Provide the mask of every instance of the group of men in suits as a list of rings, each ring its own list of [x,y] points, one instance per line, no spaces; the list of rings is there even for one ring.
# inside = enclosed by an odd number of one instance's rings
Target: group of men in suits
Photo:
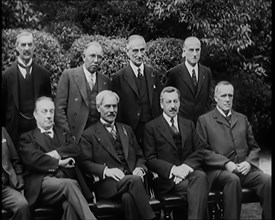
[[[232,110],[233,86],[227,82],[222,82],[215,87],[216,109],[208,113],[207,106],[212,76],[210,69],[200,64],[201,42],[195,37],[189,37],[184,41],[183,50],[184,62],[168,71],[164,89],[157,72],[143,62],[147,44],[141,35],[130,35],[126,47],[129,64],[114,75],[111,80],[106,76],[100,73],[99,68],[104,55],[101,45],[97,42],[91,42],[84,48],[83,55],[84,64],[76,68],[64,70],[59,80],[55,102],[50,97],[49,73],[41,67],[36,66],[32,59],[34,48],[33,35],[26,31],[17,37],[17,50],[19,54],[17,62],[2,75],[3,79],[2,89],[4,93],[5,118],[4,123],[17,146],[24,165],[25,196],[31,209],[38,203],[61,204],[63,211],[63,219],[96,219],[86,203],[93,198],[82,173],[94,178],[93,187],[98,198],[121,200],[124,207],[126,219],[152,219],[156,217],[149,203],[147,194],[143,185],[144,177],[149,170],[157,174],[154,183],[157,196],[173,193],[187,199],[189,205],[188,212],[188,219],[204,219],[207,215],[207,199],[209,190],[216,185],[223,187],[225,219],[240,218],[241,200],[241,186],[249,187],[256,192],[260,199],[263,209],[263,217],[267,219],[271,216],[271,177],[258,169],[259,149],[246,117]],[[183,209],[174,210],[174,219],[181,219]],[[232,115],[230,123],[225,120],[228,113]],[[18,134],[22,134],[19,142]],[[231,211],[232,203],[235,211]],[[16,209],[6,206],[10,210]]]

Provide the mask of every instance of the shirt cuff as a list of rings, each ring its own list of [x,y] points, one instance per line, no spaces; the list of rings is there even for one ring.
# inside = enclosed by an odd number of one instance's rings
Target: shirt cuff
[[[175,165],[173,165],[170,171],[169,178],[170,180],[173,176],[173,171],[175,167]]]

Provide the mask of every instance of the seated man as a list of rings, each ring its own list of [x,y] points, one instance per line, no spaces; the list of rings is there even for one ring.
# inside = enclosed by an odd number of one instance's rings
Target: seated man
[[[143,178],[147,170],[144,157],[131,128],[124,124],[115,122],[117,114],[119,98],[117,94],[108,90],[103,90],[96,97],[96,105],[100,115],[100,119],[96,124],[92,125],[85,130],[80,141],[80,146],[84,154],[90,160],[84,160],[81,165],[83,171],[92,176],[97,176],[100,180],[93,185],[97,197],[104,199],[122,200],[122,205],[125,212],[125,219],[152,219],[156,217],[149,203],[148,198],[143,183]]]
[[[160,94],[160,103],[163,110],[163,114],[146,124],[144,134],[144,153],[145,153],[149,170],[157,173],[158,177],[154,180],[154,184],[157,196],[163,196],[171,193],[186,198],[189,206],[188,211],[188,219],[205,219],[207,210],[208,188],[208,183],[206,174],[201,170],[199,169],[204,153],[204,148],[209,147],[206,145],[202,145],[195,129],[194,123],[190,120],[182,118],[178,115],[180,104],[180,92],[174,87],[165,87]],[[182,209],[174,210],[174,219],[182,219],[185,210],[181,208]]]
[[[232,109],[234,90],[233,85],[226,81],[221,81],[216,85],[214,98],[217,104],[215,109],[199,117],[197,124],[197,131],[202,140],[208,144],[212,150],[205,159],[205,162],[208,167],[207,173],[213,188],[218,187],[223,190],[224,208],[224,219],[240,219],[242,197],[242,187],[248,188],[254,191],[258,196],[263,209],[263,219],[271,219],[271,176],[262,172],[258,167],[259,161],[259,156],[260,148],[254,138],[251,126],[246,116],[233,110]]]
[[[7,211],[11,211],[13,214],[11,220],[30,220],[30,212],[29,208],[28,203],[24,196],[23,197],[24,183],[22,173],[23,172],[22,165],[19,158],[18,154],[12,141],[9,135],[4,127],[2,127],[2,208],[6,209]]]
[[[62,220],[89,220],[96,219],[92,212],[91,212],[88,204],[83,194],[89,199],[91,192],[82,192],[78,183],[77,180],[82,183],[80,171],[75,164],[74,158],[71,155],[78,155],[74,151],[74,145],[68,145],[72,140],[71,136],[63,129],[54,126],[54,104],[51,98],[47,97],[39,97],[35,104],[34,116],[37,124],[37,128],[21,135],[19,143],[20,154],[25,166],[25,173],[24,177],[25,183],[25,195],[31,208],[35,208],[35,205],[39,203],[50,205],[62,205],[63,213]]]

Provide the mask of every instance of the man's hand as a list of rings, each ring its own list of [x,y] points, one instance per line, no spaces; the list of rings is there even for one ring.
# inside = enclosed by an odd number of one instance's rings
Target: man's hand
[[[61,158],[61,157],[56,150],[52,150],[54,151],[47,152],[46,154],[56,159],[60,160]]]
[[[60,159],[58,165],[62,167],[68,168],[72,168],[75,167],[75,162],[74,158],[70,157],[65,159]]]
[[[189,166],[185,164],[183,164],[179,166],[175,166],[173,170],[173,173],[172,174],[176,177],[180,177],[178,178],[185,179],[189,174],[189,173],[193,172],[193,169]]]
[[[246,161],[244,161],[242,162],[238,164],[237,163],[237,168],[238,172],[239,172],[244,175],[245,175],[249,172],[251,168],[251,164]]]
[[[236,168],[238,168],[236,164],[234,162],[230,161],[225,164],[225,169],[229,171],[230,172],[234,172],[232,171],[238,172],[238,169]]]
[[[145,174],[144,170],[140,167],[136,167],[133,172],[133,175],[137,175],[137,176],[141,177],[142,181],[145,180],[143,178]]]
[[[121,180],[125,175],[120,169],[116,168],[106,168],[105,172],[105,176],[110,177],[116,180],[117,181]]]
[[[176,184],[180,183],[183,179],[180,178],[175,176],[173,180],[175,183]]]

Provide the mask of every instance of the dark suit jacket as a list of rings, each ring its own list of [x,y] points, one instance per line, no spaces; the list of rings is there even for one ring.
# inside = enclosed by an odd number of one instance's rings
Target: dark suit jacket
[[[82,66],[71,69],[68,69],[63,72],[59,80],[55,101],[55,121],[57,125],[66,129],[70,131],[75,137],[77,142],[78,142],[85,128],[89,113],[88,100],[86,82],[85,75]],[[111,90],[111,80],[106,76],[97,72],[97,78],[98,92],[105,90]]]
[[[116,194],[117,194],[117,185],[115,180],[111,178],[107,178],[103,179],[103,172],[106,166],[109,168],[120,168],[122,171],[122,166],[117,154],[109,138],[107,129],[103,126],[100,121],[85,130],[82,137],[80,141],[80,145],[84,154],[89,158],[85,162],[83,159],[81,167],[83,171],[87,173],[90,176],[95,176],[99,177],[99,181],[94,184],[95,191],[97,195],[102,198],[109,198]],[[132,129],[127,125],[120,123],[116,123],[117,132],[120,138],[124,154],[130,171],[133,171],[137,167],[142,167],[146,172],[145,159],[133,133]]]
[[[240,113],[236,112],[232,110],[231,121],[231,127],[228,123],[225,118],[219,112],[216,107],[215,109],[199,117],[197,124],[197,130],[199,135],[203,141],[207,143],[210,147],[212,151],[205,156],[205,163],[208,167],[208,171],[212,171],[214,169],[224,169],[224,164],[230,160],[236,163],[239,163],[243,161],[247,161],[251,164],[256,168],[259,164],[259,158],[260,148],[255,140],[251,126],[246,116]],[[238,154],[235,158],[234,153]]]
[[[42,134],[38,128],[21,135],[19,144],[20,154],[22,158],[25,168],[24,178],[25,184],[25,196],[31,206],[35,205],[39,198],[41,187],[44,176],[54,174],[58,171],[58,160],[47,155],[45,153],[49,152],[49,147],[44,135]],[[54,127],[54,132],[58,139],[61,145],[56,149],[63,159],[64,158],[78,156],[79,152],[73,143],[73,139],[71,135],[65,130],[61,128]],[[77,179],[81,187],[83,194],[88,201],[92,198],[92,194],[85,183],[85,181],[78,167],[76,165],[75,170]]]
[[[138,89],[135,80],[135,76],[133,71],[129,64],[127,66],[123,68],[113,75],[112,80],[112,87],[113,91],[119,95],[120,99],[118,110],[118,114],[117,121],[124,123],[131,126],[134,131],[140,119],[141,113],[141,107],[139,103],[138,94]],[[144,74],[147,81],[147,86],[149,98],[150,105],[150,109],[152,114],[152,119],[156,117],[161,113],[159,101],[160,93],[162,88],[158,74],[150,67],[144,64]]]
[[[159,184],[163,185],[163,188],[167,191],[171,190],[174,185],[173,179],[169,179],[170,172],[173,165],[179,166],[184,163],[188,165],[194,169],[198,169],[202,163],[202,160],[204,156],[204,149],[208,149],[207,145],[202,143],[195,129],[194,123],[191,121],[178,116],[178,123],[181,136],[182,145],[182,149],[180,152],[175,144],[175,143],[171,133],[169,129],[169,125],[161,114],[160,116],[146,124],[144,134],[144,153],[146,157],[147,161],[148,169],[158,174],[159,178],[158,177]]]
[[[199,64],[198,69],[198,86],[197,93],[195,93],[190,75],[186,66],[184,62],[174,67],[167,72],[167,77],[166,81],[165,86],[174,86],[179,90],[180,94],[180,115],[185,118],[189,119],[196,123],[198,117],[208,111],[207,103],[209,99],[212,76],[211,70],[207,67]]]
[[[16,60],[6,71],[2,73],[2,105],[3,110],[2,117],[2,124],[7,130],[15,145],[17,143],[19,135],[18,133],[19,119],[20,116],[19,111],[19,98],[18,71],[19,73],[18,67],[18,63]],[[51,96],[50,72],[43,67],[33,62],[32,72],[34,79],[34,96],[35,100],[41,96]]]
[[[23,176],[22,177],[23,171],[23,167],[21,163],[20,159],[11,139],[6,130],[3,126],[2,129],[2,169],[8,174],[9,178],[9,182],[13,182],[8,185],[18,190],[22,190],[24,185]]]

